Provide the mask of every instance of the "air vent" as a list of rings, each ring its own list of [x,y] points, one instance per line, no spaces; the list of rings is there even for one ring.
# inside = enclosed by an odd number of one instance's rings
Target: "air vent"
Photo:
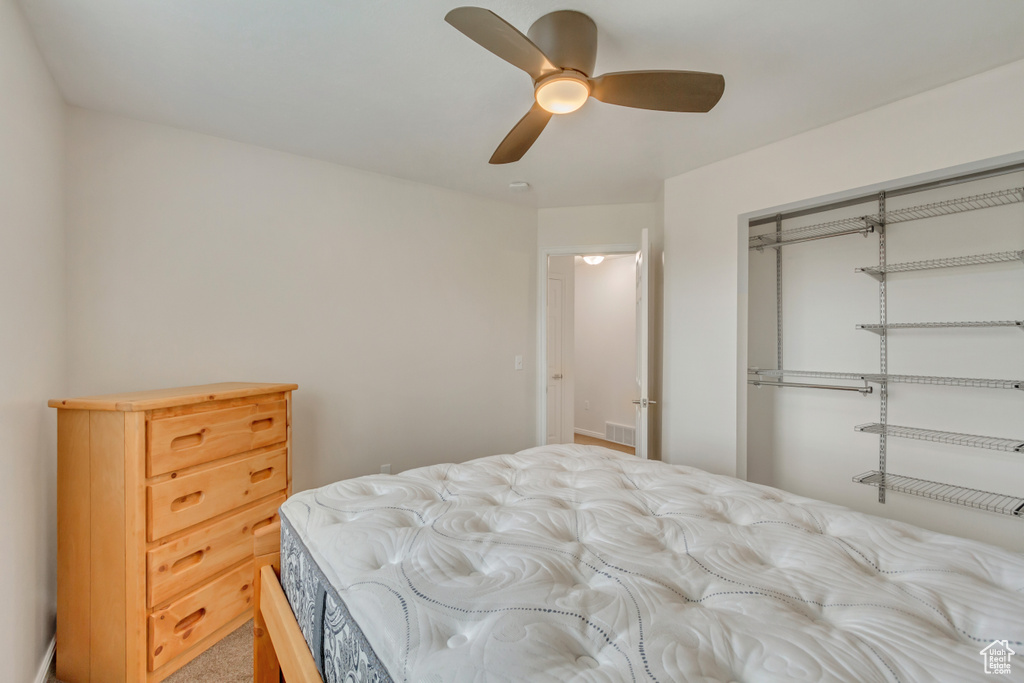
[[[605,422],[605,440],[632,447],[635,446],[635,427],[631,425],[630,426],[608,422]]]

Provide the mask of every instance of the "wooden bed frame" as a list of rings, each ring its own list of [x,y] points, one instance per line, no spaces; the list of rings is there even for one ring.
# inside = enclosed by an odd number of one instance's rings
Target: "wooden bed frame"
[[[323,683],[313,658],[280,584],[280,520],[256,531],[254,535],[254,650],[253,657],[254,683],[279,683],[283,680],[289,683]]]

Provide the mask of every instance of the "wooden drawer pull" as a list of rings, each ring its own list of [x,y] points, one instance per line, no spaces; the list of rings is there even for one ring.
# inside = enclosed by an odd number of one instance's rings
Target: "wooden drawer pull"
[[[251,533],[255,533],[259,529],[269,525],[275,521],[277,514],[257,522],[252,525]]]
[[[250,481],[254,484],[265,480],[270,478],[273,474],[273,466],[250,474]]]
[[[171,511],[176,512],[191,507],[200,503],[204,496],[204,491],[197,491],[175,499],[171,502],[170,507]]]
[[[205,554],[205,550],[200,550],[181,558],[174,562],[171,567],[171,572],[176,574],[189,569],[199,564],[203,559]]]
[[[202,445],[204,439],[205,429],[195,433],[181,436],[180,436],[173,439],[170,444],[170,448],[173,450],[182,450]]]
[[[257,432],[266,430],[272,428],[274,422],[274,418],[262,418],[264,419],[255,420],[251,423],[250,427],[252,432]]]
[[[206,608],[200,608],[200,609],[185,617],[178,622],[174,627],[173,631],[176,635],[194,627],[206,615]]]

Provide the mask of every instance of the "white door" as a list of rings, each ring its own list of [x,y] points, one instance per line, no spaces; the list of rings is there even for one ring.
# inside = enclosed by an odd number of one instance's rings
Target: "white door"
[[[641,249],[636,254],[636,334],[637,338],[636,351],[636,379],[638,398],[633,401],[635,406],[636,446],[636,455],[645,460],[648,456],[648,439],[651,405],[657,403],[649,398],[649,375],[648,371],[649,355],[649,287],[650,246],[648,229],[643,229],[641,240]]]
[[[562,330],[563,302],[565,289],[563,276],[551,275],[547,278],[546,313],[546,360],[547,364],[546,383],[546,407],[547,411],[546,428],[546,444],[562,443],[562,342]]]

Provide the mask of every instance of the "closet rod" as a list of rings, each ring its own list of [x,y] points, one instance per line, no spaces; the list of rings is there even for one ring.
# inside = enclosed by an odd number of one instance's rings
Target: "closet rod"
[[[995,177],[1020,171],[1024,171],[1024,162],[1019,162],[1014,164],[987,170],[901,187],[885,190],[888,198],[929,190],[991,177]],[[867,194],[813,207],[799,209],[781,214],[783,220],[790,219],[870,202],[878,200],[878,191]],[[774,213],[769,216],[763,216],[751,219],[748,223],[751,227],[774,223],[780,214]]]
[[[856,234],[861,234],[865,236],[876,231],[874,226],[870,226],[865,228],[860,228],[803,238],[752,245],[750,248],[760,249],[767,248],[776,248],[781,246],[801,243],[828,238]],[[774,237],[777,233],[768,233],[767,237]]]
[[[775,381],[771,382],[766,382],[758,380],[748,379],[748,384],[760,387],[761,386],[787,387],[800,388],[808,388],[830,390],[858,392],[865,395],[873,393],[873,387],[869,386],[861,387],[856,387],[802,383],[779,382]]]

